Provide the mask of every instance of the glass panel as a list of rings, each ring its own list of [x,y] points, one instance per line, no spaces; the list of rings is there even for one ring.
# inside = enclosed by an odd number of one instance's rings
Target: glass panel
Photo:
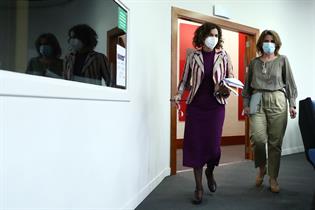
[[[39,0],[0,0],[0,24],[1,28],[0,37],[0,69],[35,75],[74,81],[119,88],[126,88],[127,68],[126,58],[127,54],[127,12],[114,0]]]

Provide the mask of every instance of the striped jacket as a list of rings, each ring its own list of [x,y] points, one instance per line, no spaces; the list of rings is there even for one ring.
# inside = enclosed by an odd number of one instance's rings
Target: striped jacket
[[[201,83],[204,78],[204,69],[203,56],[201,50],[194,50],[191,54],[187,56],[186,61],[184,68],[184,73],[182,79],[179,84],[178,89],[178,94],[182,95],[185,89],[189,89],[189,95],[187,99],[187,104],[191,103]],[[219,84],[222,79],[226,77],[233,77],[233,69],[230,57],[225,50],[216,50],[214,58],[213,73],[212,78],[214,82],[215,87],[214,88],[214,93],[213,93],[216,97],[217,101],[221,104],[226,104],[226,99],[221,96],[216,94],[219,88]]]
[[[101,80],[104,79],[106,86],[109,86],[111,81],[110,75],[110,71],[109,62],[105,55],[104,54],[93,51],[91,51],[87,56],[85,60],[85,62],[81,71],[83,76],[82,77],[76,76],[74,74],[74,69],[73,69],[75,61],[75,53],[71,53],[66,56],[64,60],[64,66],[63,77],[68,80],[72,80],[77,81],[94,84],[101,85]]]

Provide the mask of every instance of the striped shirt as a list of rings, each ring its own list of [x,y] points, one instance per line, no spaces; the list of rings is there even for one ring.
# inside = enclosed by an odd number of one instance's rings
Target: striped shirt
[[[106,86],[110,86],[110,69],[108,60],[104,54],[93,51],[91,51],[87,56],[84,63],[80,73],[81,76],[78,76],[74,75],[75,53],[71,53],[65,57],[64,66],[63,77],[68,80],[72,80],[82,82],[100,85],[102,84],[102,79],[104,79]]]

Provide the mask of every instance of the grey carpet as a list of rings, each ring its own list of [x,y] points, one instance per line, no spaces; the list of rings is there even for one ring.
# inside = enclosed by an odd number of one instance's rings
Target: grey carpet
[[[268,177],[265,177],[264,183],[262,187],[256,188],[254,184],[256,173],[252,161],[247,161],[230,165],[220,166],[215,169],[215,175],[218,186],[217,192],[211,194],[206,187],[206,179],[203,180],[205,193],[203,199],[203,203],[199,205],[194,205],[191,203],[194,187],[193,175],[191,171],[179,173],[175,176],[166,177],[160,184],[135,210],[182,210],[195,209],[202,210],[206,209],[221,210],[311,210],[315,209],[315,171],[305,158],[304,153],[282,156],[279,179],[279,183],[282,191],[278,194],[270,193],[269,188]]]

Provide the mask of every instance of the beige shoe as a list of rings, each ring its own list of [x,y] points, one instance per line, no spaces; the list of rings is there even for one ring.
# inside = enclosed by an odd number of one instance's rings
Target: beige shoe
[[[259,173],[256,177],[256,187],[260,187],[262,185],[264,177],[266,174],[266,170],[265,168],[263,172],[259,172]]]
[[[276,179],[272,179],[272,177],[269,181],[270,185],[270,188],[271,192],[275,193],[279,193],[280,191],[280,187]]]

